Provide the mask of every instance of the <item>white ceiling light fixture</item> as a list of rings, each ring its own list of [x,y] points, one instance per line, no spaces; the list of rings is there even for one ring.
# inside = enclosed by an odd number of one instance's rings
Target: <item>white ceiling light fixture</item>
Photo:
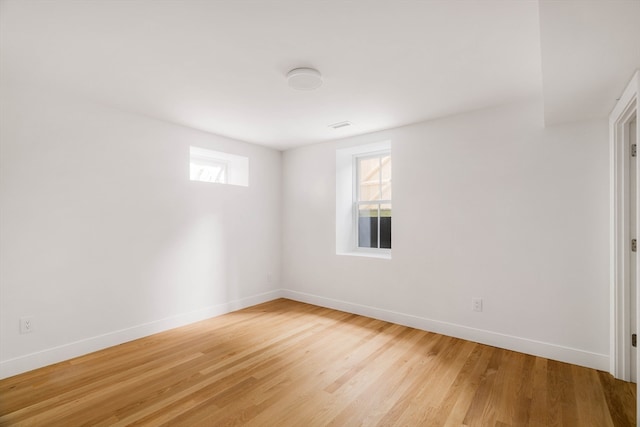
[[[295,68],[288,72],[287,79],[289,86],[297,90],[314,90],[321,86],[323,82],[321,74],[318,70],[311,68]]]

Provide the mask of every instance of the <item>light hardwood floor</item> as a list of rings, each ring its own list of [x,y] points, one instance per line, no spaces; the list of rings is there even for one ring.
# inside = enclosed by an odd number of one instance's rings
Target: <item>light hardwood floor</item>
[[[602,372],[439,335],[347,313],[281,299],[135,341],[0,381],[0,425],[80,426],[167,425],[194,426],[239,425],[254,426],[529,426],[635,426],[636,385],[615,380]]]

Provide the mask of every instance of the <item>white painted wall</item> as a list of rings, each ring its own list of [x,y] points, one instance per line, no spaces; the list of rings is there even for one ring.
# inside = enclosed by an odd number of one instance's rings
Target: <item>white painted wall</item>
[[[606,119],[543,128],[541,102],[529,101],[337,141],[286,151],[283,157],[283,283],[290,298],[361,313],[439,332],[604,370],[608,369],[609,338],[608,135]],[[390,139],[392,143],[393,169],[393,254],[391,260],[335,255],[335,148]],[[484,297],[484,312],[471,311],[471,297]]]
[[[0,371],[3,377],[281,295],[604,370],[608,368],[608,148],[606,120],[543,128],[541,102],[524,102],[281,153],[25,86],[4,84],[0,107]],[[335,148],[391,139],[394,167],[394,215],[393,256],[391,260],[335,255]],[[192,145],[249,157],[250,186],[246,188],[189,181],[189,149]],[[22,316],[35,316],[35,333],[18,335],[18,319]],[[471,312],[471,297],[484,297],[484,313]]]
[[[0,184],[0,376],[7,376],[130,339],[273,298],[280,282],[281,198],[281,152],[90,104],[33,87],[5,82],[2,86]],[[192,145],[249,157],[249,187],[195,182],[189,181],[189,146]],[[21,316],[34,316],[35,333],[18,335],[18,323]]]

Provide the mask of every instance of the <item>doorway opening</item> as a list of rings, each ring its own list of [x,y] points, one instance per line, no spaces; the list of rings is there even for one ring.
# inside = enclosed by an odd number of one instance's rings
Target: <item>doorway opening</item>
[[[638,283],[640,279],[640,263],[638,249],[640,241],[640,168],[638,164],[640,153],[640,144],[637,127],[638,119],[638,93],[640,86],[640,71],[636,72],[610,116],[611,168],[611,274],[611,336],[610,371],[616,378],[633,382],[637,382],[638,354],[635,344],[638,331]]]
[[[624,124],[624,135],[626,140],[625,144],[630,154],[629,165],[629,192],[628,196],[629,204],[629,239],[631,243],[631,250],[629,254],[629,299],[628,303],[629,309],[629,332],[631,335],[631,345],[624,349],[627,354],[629,361],[629,381],[637,384],[637,337],[638,329],[637,300],[638,280],[640,277],[640,273],[638,269],[639,262],[637,249],[639,234],[640,214],[640,207],[638,203],[640,199],[639,193],[640,187],[637,152],[638,146],[636,137],[637,129],[637,109],[636,113],[631,116],[628,122]]]

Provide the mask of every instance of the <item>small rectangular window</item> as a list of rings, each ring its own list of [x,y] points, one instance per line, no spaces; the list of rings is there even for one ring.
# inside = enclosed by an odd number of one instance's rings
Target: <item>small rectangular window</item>
[[[391,156],[389,152],[369,154],[355,157],[355,195],[354,206],[356,223],[354,228],[357,233],[357,248],[380,249],[391,249],[392,205],[391,166]]]
[[[214,183],[248,186],[248,158],[246,157],[191,146],[190,149],[190,180]]]
[[[190,164],[190,180],[194,181],[198,181],[218,183],[227,184],[227,164],[225,161],[216,159],[194,158],[192,157]]]

